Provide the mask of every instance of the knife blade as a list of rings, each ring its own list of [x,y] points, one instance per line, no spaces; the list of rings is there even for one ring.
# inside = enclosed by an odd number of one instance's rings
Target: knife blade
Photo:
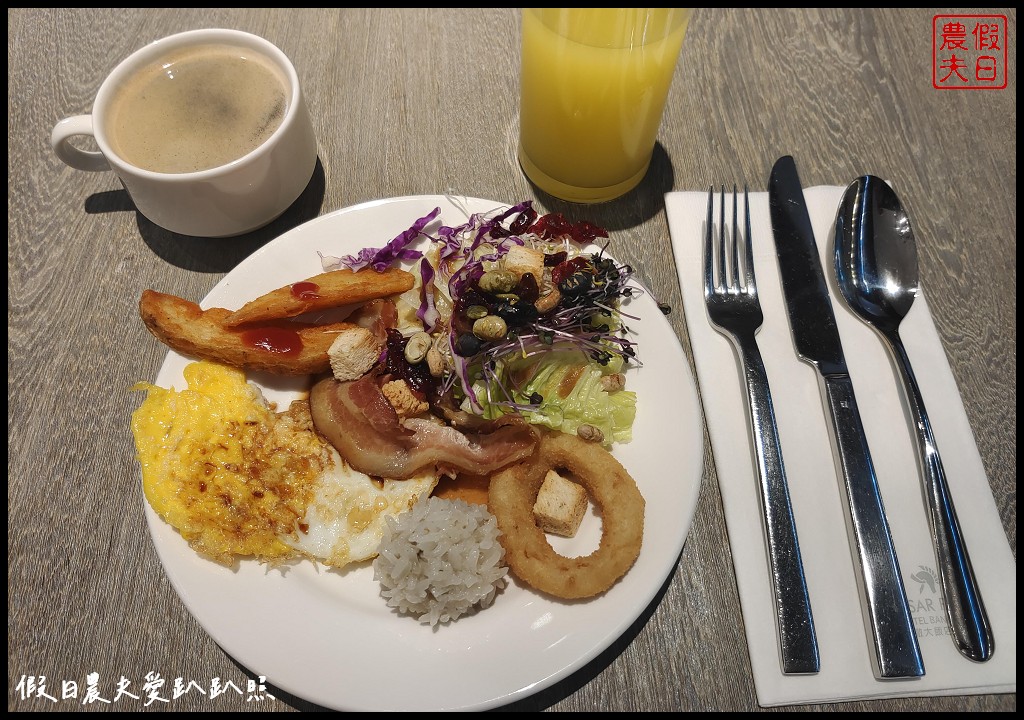
[[[860,571],[857,577],[866,631],[873,649],[872,670],[878,679],[923,677],[925,670],[902,580],[897,558],[855,396],[853,384],[847,368],[813,230],[794,159],[786,155],[775,162],[769,181],[769,206],[784,297],[795,348],[800,358],[816,368],[825,404],[834,456],[845,499],[844,507],[852,553]]]

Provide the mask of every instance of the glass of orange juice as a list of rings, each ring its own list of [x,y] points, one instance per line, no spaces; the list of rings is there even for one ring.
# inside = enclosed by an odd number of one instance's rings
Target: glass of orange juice
[[[519,161],[528,179],[541,190],[564,200],[581,203],[597,203],[615,199],[637,186],[647,172],[671,82],[691,14],[689,8],[523,8],[522,13]]]

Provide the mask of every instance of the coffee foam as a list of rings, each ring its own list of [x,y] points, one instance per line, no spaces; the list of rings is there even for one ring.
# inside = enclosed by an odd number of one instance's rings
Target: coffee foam
[[[188,173],[225,165],[255,150],[275,132],[287,114],[289,97],[288,83],[282,71],[270,59],[251,49],[225,44],[204,44],[172,50],[131,74],[113,94],[106,120],[107,137],[113,150],[126,162],[149,171],[168,173]]]

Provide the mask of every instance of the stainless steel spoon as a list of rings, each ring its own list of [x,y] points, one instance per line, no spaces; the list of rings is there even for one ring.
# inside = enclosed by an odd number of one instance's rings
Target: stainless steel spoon
[[[982,662],[990,658],[994,649],[992,632],[961,531],[927,413],[908,357],[898,331],[918,292],[918,267],[914,234],[908,216],[895,193],[883,180],[870,175],[858,178],[847,188],[837,214],[834,237],[834,260],[838,286],[849,307],[885,339],[896,360],[917,437],[917,448],[949,626],[960,653],[971,660]]]

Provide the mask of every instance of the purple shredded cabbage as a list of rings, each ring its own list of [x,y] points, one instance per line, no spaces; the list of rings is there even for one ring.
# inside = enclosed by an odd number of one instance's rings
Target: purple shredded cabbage
[[[341,263],[355,271],[371,266],[379,272],[384,272],[395,260],[415,260],[423,257],[420,251],[408,249],[407,246],[421,235],[424,228],[440,214],[440,206],[427,215],[415,221],[411,227],[401,233],[382,248],[366,248],[362,250],[355,256],[346,256],[341,259]]]
[[[441,242],[443,246],[439,255],[439,261],[442,262],[459,254],[462,249],[462,242],[459,236],[464,229],[468,229],[468,224],[456,228],[452,228],[447,226],[442,226],[438,231],[438,238]]]
[[[420,261],[420,302],[416,313],[428,334],[437,331],[441,318],[430,287],[447,276],[452,266],[459,268],[447,278],[449,296],[456,305],[466,289],[472,287],[484,272],[484,263],[499,260],[514,245],[525,245],[520,232],[535,233],[539,222],[527,227],[537,217],[529,199],[510,207],[493,217],[481,212],[470,215],[466,222],[454,227],[442,224],[432,236],[423,229],[440,215],[440,207],[436,208],[381,248],[365,248],[355,256],[336,257],[319,254],[325,271],[348,267],[355,271],[371,266],[380,273],[399,260]],[[454,366],[440,381],[439,393],[447,393],[456,383],[460,386],[473,412],[480,413],[484,409],[473,387],[471,367],[479,367],[490,404],[504,406],[514,410],[530,410],[535,406],[517,402],[496,372],[494,362],[512,351],[525,357],[561,350],[580,350],[597,362],[605,364],[613,352],[638,365],[635,345],[631,340],[590,328],[588,319],[596,307],[621,317],[632,317],[603,301],[632,294],[625,287],[632,273],[630,266],[621,266],[603,277],[611,288],[596,288],[585,297],[567,301],[543,323],[535,323],[530,330],[524,328],[504,343],[498,343],[471,359],[455,353],[453,332],[448,333],[447,344]],[[421,237],[439,246],[436,266],[420,251],[407,247]],[[593,237],[608,235],[600,228],[581,222],[586,231],[597,230]],[[545,216],[550,222],[568,225],[562,216]],[[518,216],[511,230],[501,225],[507,218]],[[482,245],[494,249],[478,256]]]
[[[492,219],[492,224],[499,224],[507,218],[520,213],[528,209],[532,208],[532,200],[526,200],[511,207],[500,215]]]
[[[430,263],[425,260],[420,263],[421,289],[420,287],[421,301],[417,312],[417,316],[423,324],[425,329],[429,334],[433,332],[440,317],[439,313],[435,306],[433,294],[429,289],[435,273]]]

